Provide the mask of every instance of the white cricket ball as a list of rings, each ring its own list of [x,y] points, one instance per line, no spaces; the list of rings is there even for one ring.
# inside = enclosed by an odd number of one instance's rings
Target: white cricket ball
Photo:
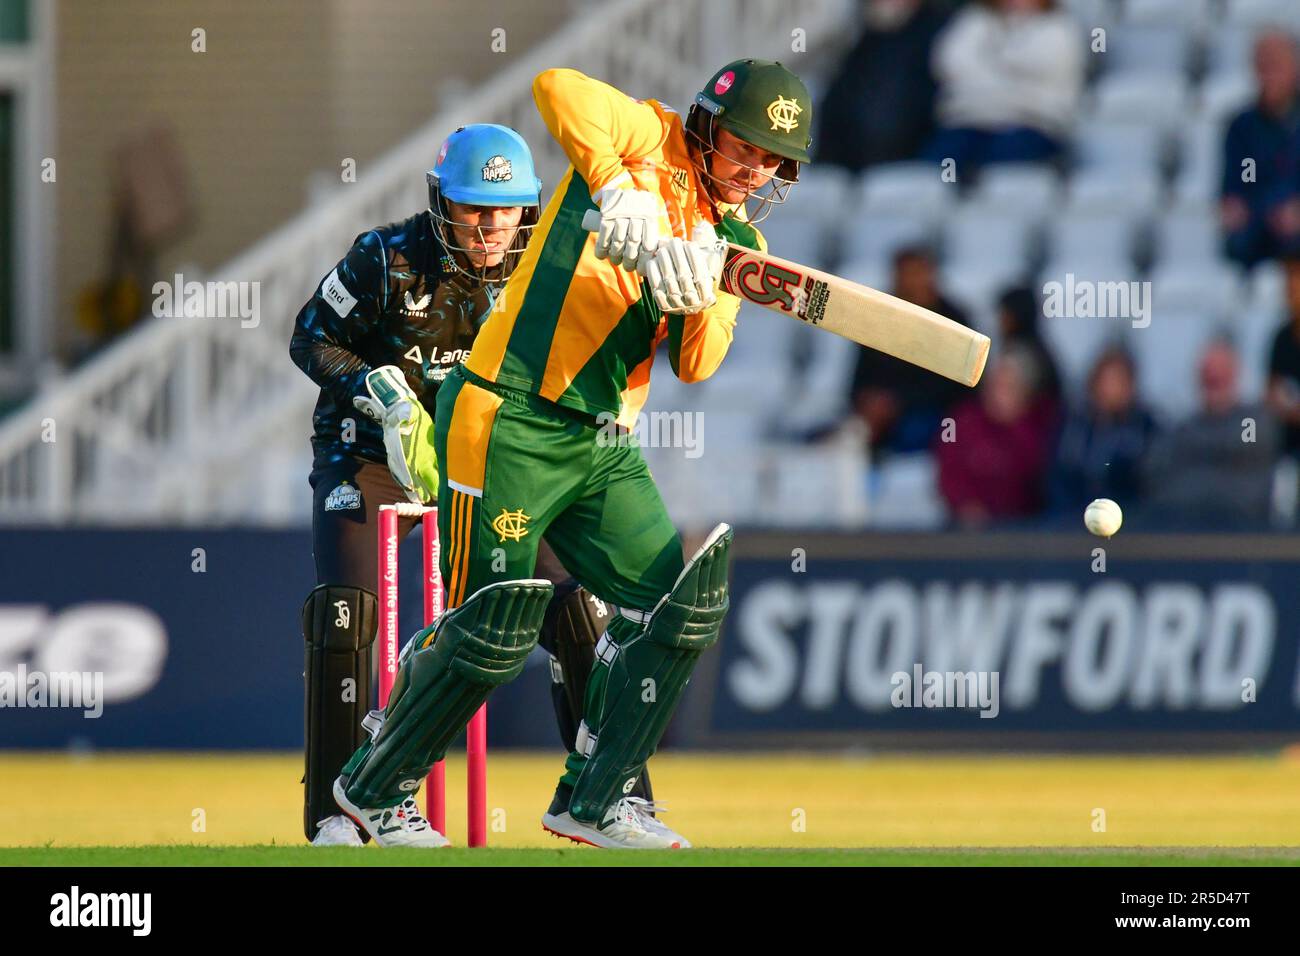
[[[1099,498],[1092,501],[1085,510],[1084,522],[1088,530],[1095,535],[1108,538],[1114,535],[1121,527],[1123,518],[1121,508],[1115,501],[1105,498]]]

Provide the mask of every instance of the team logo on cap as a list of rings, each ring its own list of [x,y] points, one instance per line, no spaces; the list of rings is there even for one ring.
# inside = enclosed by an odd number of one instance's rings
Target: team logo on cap
[[[730,89],[734,82],[735,76],[733,71],[728,71],[719,77],[715,84],[714,89],[715,95],[719,95],[723,94]]]
[[[798,117],[803,111],[794,98],[786,99],[778,93],[778,97],[767,106],[766,111],[767,116],[772,124],[771,130],[792,131],[798,127],[799,121]]]
[[[487,182],[500,182],[512,180],[512,166],[510,161],[501,155],[493,155],[482,168],[482,179]]]

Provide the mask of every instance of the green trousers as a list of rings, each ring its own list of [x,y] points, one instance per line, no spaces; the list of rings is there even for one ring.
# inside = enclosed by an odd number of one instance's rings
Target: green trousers
[[[684,567],[680,541],[638,446],[628,435],[617,439],[592,419],[530,394],[510,390],[479,380],[461,366],[448,375],[437,396],[435,444],[441,466],[438,522],[442,548],[441,569],[449,607],[457,606],[478,589],[492,582],[533,576],[539,541],[544,537],[565,567],[594,596],[623,608],[648,611],[669,591]]]

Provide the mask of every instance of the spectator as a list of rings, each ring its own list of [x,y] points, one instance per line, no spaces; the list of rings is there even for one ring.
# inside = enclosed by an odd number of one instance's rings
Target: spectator
[[[1006,290],[998,299],[998,325],[1001,345],[1015,344],[1024,346],[1033,354],[1041,373],[1041,394],[1059,404],[1062,396],[1060,377],[1057,364],[1040,332],[1039,321],[1042,315],[1042,304],[1035,292],[1027,287],[1017,287]]]
[[[1220,211],[1227,255],[1245,266],[1300,250],[1300,82],[1295,39],[1282,31],[1263,32],[1255,43],[1254,64],[1259,96],[1256,104],[1242,112],[1230,123],[1224,142],[1224,167]]]
[[[1129,353],[1121,347],[1113,346],[1105,350],[1094,364],[1088,379],[1086,399],[1082,407],[1069,415],[1060,435],[1050,486],[1050,500],[1053,512],[1077,515],[1093,499],[1103,497],[1121,502],[1123,507],[1136,503],[1141,493],[1141,466],[1157,431],[1156,420],[1137,398],[1135,365]]]
[[[834,76],[818,112],[820,134],[813,138],[819,145],[816,161],[840,166],[855,174],[872,165],[914,158],[933,132],[935,84],[929,64],[935,37],[951,15],[946,5],[930,0],[869,0],[865,7],[866,27]]]
[[[868,426],[872,450],[903,452],[922,450],[929,447],[938,429],[942,413],[967,390],[962,385],[875,350],[861,348],[851,384],[851,406]],[[901,298],[936,312],[964,325],[969,325],[965,313],[942,295],[937,285],[936,266],[931,253],[922,247],[905,247],[896,253],[894,259],[893,293]]]
[[[1059,155],[1083,87],[1085,42],[1070,15],[1057,9],[1056,0],[985,0],[964,8],[939,35],[932,64],[940,86],[937,111],[940,130],[924,150],[924,156],[937,162],[955,158],[959,176],[986,163],[1049,160]]]
[[[1266,403],[1284,426],[1284,452],[1300,459],[1300,253],[1292,253],[1283,262],[1286,280],[1287,320],[1275,335],[1270,355]]]
[[[954,410],[952,435],[941,434],[935,445],[939,488],[953,519],[966,528],[980,527],[994,521],[1030,517],[1041,511],[1054,429],[1043,400],[1034,398],[1039,386],[1039,372],[1031,350],[1014,345],[998,354],[976,396]]]
[[[1265,407],[1242,402],[1239,391],[1237,353],[1229,342],[1219,339],[1208,346],[1200,362],[1201,409],[1192,417],[1155,440],[1144,475],[1153,517],[1160,521],[1226,527],[1265,523],[1270,513],[1273,468],[1279,443],[1277,424]]]

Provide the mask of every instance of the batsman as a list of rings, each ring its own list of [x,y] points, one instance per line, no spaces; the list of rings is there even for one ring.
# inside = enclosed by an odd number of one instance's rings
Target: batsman
[[[432,435],[439,471],[439,524],[449,611],[406,645],[390,704],[334,785],[339,805],[357,820],[402,803],[493,689],[517,675],[537,641],[550,584],[531,577],[543,538],[582,586],[614,610],[595,650],[576,739],[542,823],[546,830],[581,843],[614,848],[671,848],[691,845],[656,816],[654,805],[631,796],[648,759],[653,755],[701,654],[716,642],[728,604],[727,559],[733,531],[720,523],[689,560],[630,429],[646,398],[655,351],[665,340],[672,370],[683,382],[702,382],[718,368],[731,343],[740,300],[718,289],[723,258],[720,239],[765,252],[766,243],[754,224],[785,199],[809,153],[812,103],[802,81],[778,63],[748,58],[720,68],[698,94],[685,119],[656,100],[638,100],[574,70],[552,69],[537,75],[532,89],[539,112],[571,163],[463,365],[451,371],[438,395]],[[582,219],[598,210],[599,230],[586,232]]]

